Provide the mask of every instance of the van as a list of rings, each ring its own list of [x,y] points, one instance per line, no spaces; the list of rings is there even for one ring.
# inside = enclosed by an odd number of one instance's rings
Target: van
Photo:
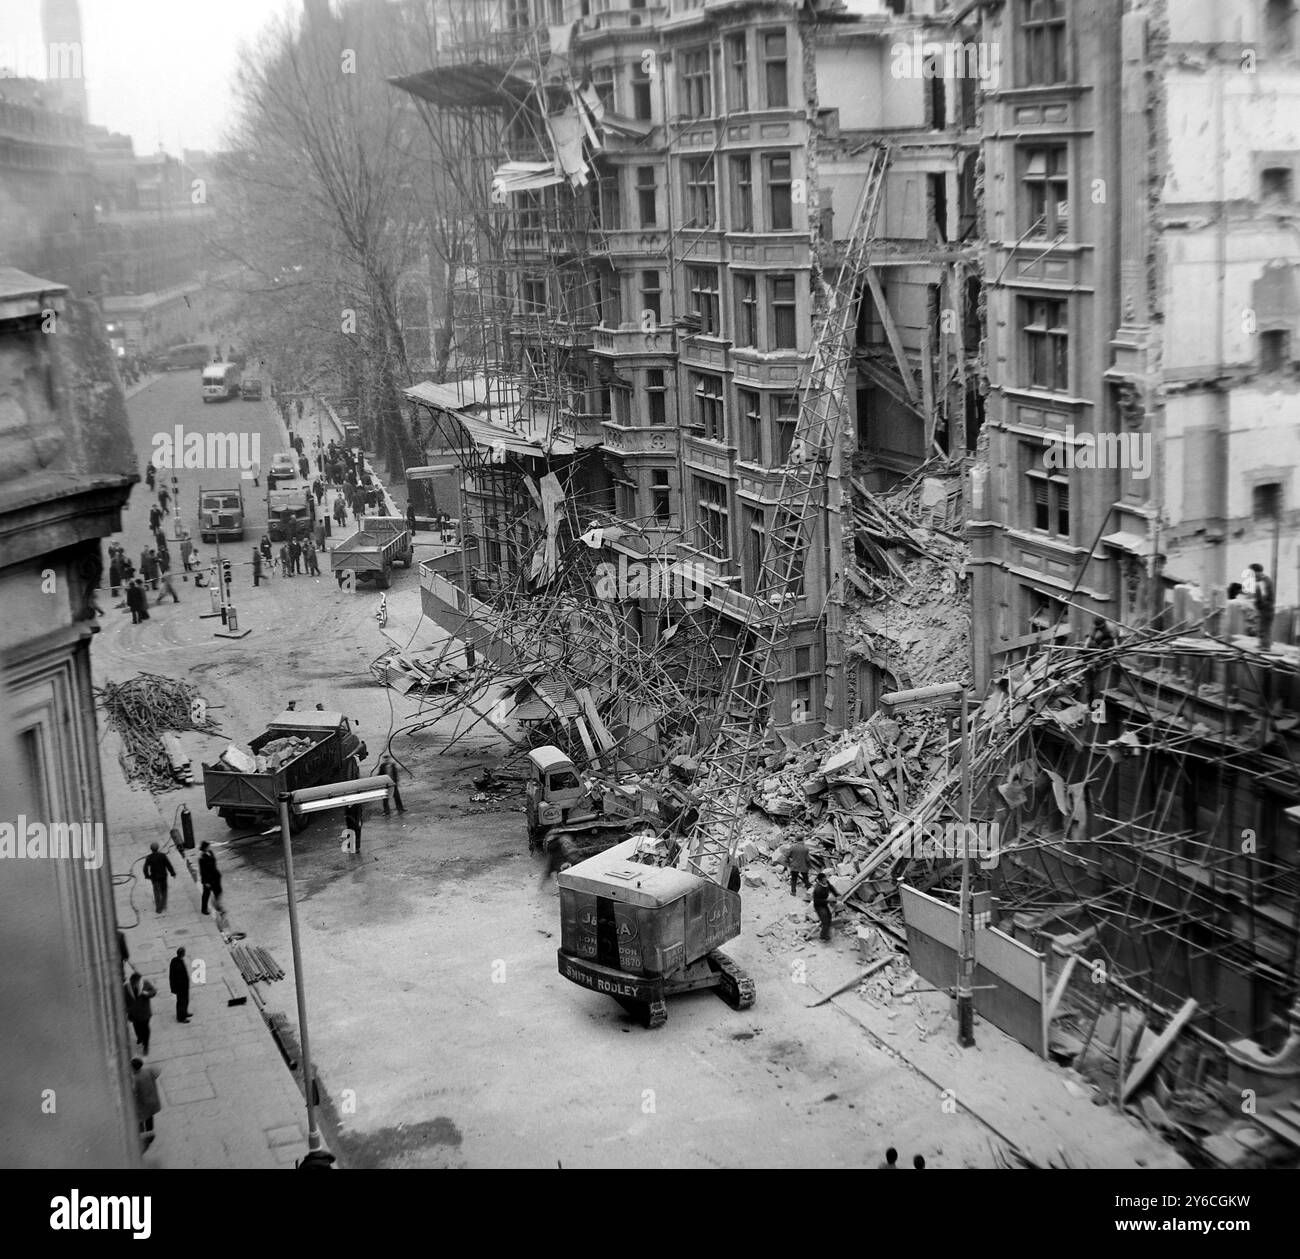
[[[263,396],[262,382],[255,378],[245,378],[241,386],[241,393],[243,400],[262,400]]]
[[[360,427],[354,423],[345,422],[343,426],[343,442],[346,448],[352,449],[362,447],[363,439]]]
[[[241,374],[240,368],[233,362],[212,363],[205,367],[202,373],[202,396],[204,402],[223,400],[240,396]]]

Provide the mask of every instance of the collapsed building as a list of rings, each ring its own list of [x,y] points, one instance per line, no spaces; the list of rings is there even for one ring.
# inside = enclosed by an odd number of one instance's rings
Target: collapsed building
[[[487,700],[502,677],[520,678],[514,712],[599,771],[650,770],[683,751],[713,748],[728,724],[763,734],[700,768],[706,794],[758,808],[813,839],[851,906],[905,923],[915,968],[940,987],[954,974],[959,858],[898,849],[899,821],[998,826],[999,861],[978,872],[980,1012],[1039,1053],[1072,1062],[1124,1104],[1141,1087],[1146,1118],[1220,1164],[1300,1148],[1297,951],[1300,902],[1294,627],[1285,606],[1263,651],[1249,602],[1256,557],[1292,604],[1296,518],[1290,495],[1293,290],[1292,4],[1018,0],[921,13],[922,4],[764,3],[474,5],[434,66],[396,81],[471,162],[486,209],[475,260],[479,321],[453,380],[409,389],[411,405],[457,454],[462,548],[421,567],[425,612],[473,648],[460,699]],[[879,713],[882,694],[942,681],[975,696],[967,814],[951,728]],[[1243,1086],[1272,1098],[1240,1133],[1222,1103]],[[1094,616],[1114,627],[1084,645]]]

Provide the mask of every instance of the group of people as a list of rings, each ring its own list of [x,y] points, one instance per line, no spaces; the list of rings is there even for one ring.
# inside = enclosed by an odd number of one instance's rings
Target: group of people
[[[268,534],[264,536],[252,555],[253,583],[257,587],[264,576],[278,572],[287,577],[299,574],[320,576],[319,551],[310,535],[300,538],[295,534],[276,552]]]
[[[132,1059],[132,1080],[138,1123],[143,1145],[146,1150],[154,1138],[154,1118],[162,1108],[158,1088],[158,1069],[143,1062],[149,1052],[151,1037],[152,1001],[158,994],[156,987],[133,967],[124,984],[126,1012],[141,1055]],[[169,879],[176,877],[176,870],[158,842],[153,842],[143,864],[143,874],[152,886],[156,913],[163,914],[167,906]],[[170,962],[168,972],[169,989],[176,1001],[176,1021],[184,1025],[192,1020],[189,1005],[191,980],[190,965],[184,947],[178,947]],[[219,914],[224,912],[221,875],[209,842],[200,845],[199,870],[203,891],[201,909],[203,914],[210,914],[209,903],[214,903]],[[129,953],[123,933],[119,932],[119,942],[124,966],[129,964]]]
[[[838,898],[825,868],[817,870],[814,882],[810,883],[810,851],[805,840],[801,836],[796,838],[790,846],[786,858],[790,879],[790,894],[796,897],[798,884],[801,879],[803,887],[812,893],[812,903],[820,924],[820,940],[827,941],[831,939],[832,917],[832,905]]]

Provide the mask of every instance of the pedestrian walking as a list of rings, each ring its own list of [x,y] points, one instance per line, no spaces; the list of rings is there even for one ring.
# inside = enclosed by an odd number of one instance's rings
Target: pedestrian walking
[[[253,462],[250,466],[250,471],[252,476],[252,480],[255,487],[259,486],[260,467],[257,462]]]
[[[824,869],[817,873],[812,895],[813,906],[821,925],[820,939],[828,942],[831,938],[832,912],[829,903],[837,899],[835,892]]]
[[[259,544],[259,547],[264,560],[269,563],[273,559],[272,550],[272,545],[269,536],[264,534]]]
[[[810,888],[809,873],[809,848],[802,837],[798,837],[791,846],[788,858],[788,866],[790,877],[790,892],[792,896],[797,895],[797,883],[801,877],[805,889]]]
[[[399,780],[399,768],[389,753],[386,752],[382,755],[376,773],[388,776],[393,783],[392,798],[400,815],[405,811],[398,786]],[[388,798],[384,799],[384,816],[390,816],[390,807]]]
[[[159,505],[155,504],[150,508],[149,517],[149,527],[151,532],[156,534],[161,523],[163,513]]]
[[[119,599],[122,580],[122,567],[121,562],[116,553],[113,553],[110,560],[109,569],[110,591],[111,597],[115,600]]]
[[[303,399],[300,396],[295,403],[297,417],[300,422],[302,420],[304,409]]]
[[[290,564],[289,550],[287,545],[280,545],[279,554],[280,572],[287,577],[291,577],[293,574]]]
[[[406,519],[409,530],[413,539],[416,533],[416,514],[413,504],[408,504],[406,515]]]
[[[209,842],[204,840],[200,845],[199,868],[200,881],[202,889],[201,912],[205,915],[209,914],[209,899],[214,903],[219,914],[224,912],[222,888],[222,878]]]
[[[316,499],[318,508],[323,501],[325,490],[319,475],[313,480],[312,491]]]
[[[151,590],[157,590],[158,565],[156,550],[147,547],[142,554],[140,568],[141,577]]]
[[[133,971],[125,986],[127,1015],[143,1053],[147,1055],[150,1041],[150,1023],[152,1012],[151,1000],[157,993],[155,987],[137,971]]]
[[[252,560],[253,580],[255,588],[259,587],[263,573],[262,566],[262,554],[260,550],[255,548],[252,553]]]
[[[155,488],[157,468],[151,460],[146,467],[146,480],[148,491],[153,492]]]
[[[137,578],[127,587],[126,598],[127,607],[132,614],[132,624],[137,624],[150,618],[147,609],[147,598],[146,589],[142,578]]]
[[[156,841],[151,844],[150,854],[144,860],[143,871],[144,877],[150,881],[153,886],[156,912],[160,914],[165,911],[168,897],[168,878],[175,877],[175,871],[168,857],[160,851],[160,844]]]
[[[179,947],[169,966],[169,986],[176,999],[176,1017],[178,1022],[186,1023],[191,1020],[188,1007],[190,988],[190,974],[188,964],[185,959],[186,948]]]
[[[288,552],[293,574],[296,575],[300,572],[301,546],[296,536],[292,536],[288,544]]]
[[[164,571],[160,578],[160,592],[156,601],[156,605],[161,605],[165,598],[170,595],[174,603],[179,603],[179,597],[173,585],[171,576],[169,572]]]
[[[309,538],[304,545],[304,551],[306,560],[307,574],[319,577],[320,573],[317,550],[315,546]]]
[[[193,571],[193,553],[194,549],[189,532],[183,532],[180,544],[180,550],[184,571],[187,573]]]
[[[1270,651],[1272,644],[1272,627],[1275,615],[1275,595],[1273,581],[1265,572],[1261,564],[1253,563],[1249,566],[1254,575],[1254,604],[1257,616],[1257,631],[1259,650],[1263,652]]]
[[[305,455],[299,454],[298,466],[300,477],[305,481],[309,476],[310,469],[308,461]]]
[[[132,1058],[132,1084],[139,1131],[142,1138],[143,1149],[147,1149],[155,1138],[154,1127],[154,1117],[162,1110],[158,1087],[158,1069],[150,1065],[146,1066],[141,1058]]]
[[[170,495],[165,486],[159,488],[157,493],[158,501],[163,516],[170,515]]]
[[[333,506],[333,516],[335,521],[342,529],[346,524],[346,508],[343,495],[340,493],[336,495]]]

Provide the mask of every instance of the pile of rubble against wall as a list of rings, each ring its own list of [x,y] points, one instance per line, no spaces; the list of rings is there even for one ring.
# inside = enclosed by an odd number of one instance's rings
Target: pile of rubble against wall
[[[886,495],[872,495],[854,480],[854,558],[845,568],[858,596],[845,608],[845,659],[867,661],[893,678],[901,689],[951,681],[969,682],[970,608],[966,569],[970,549],[960,536],[961,485],[959,475],[933,476],[923,470]]]

